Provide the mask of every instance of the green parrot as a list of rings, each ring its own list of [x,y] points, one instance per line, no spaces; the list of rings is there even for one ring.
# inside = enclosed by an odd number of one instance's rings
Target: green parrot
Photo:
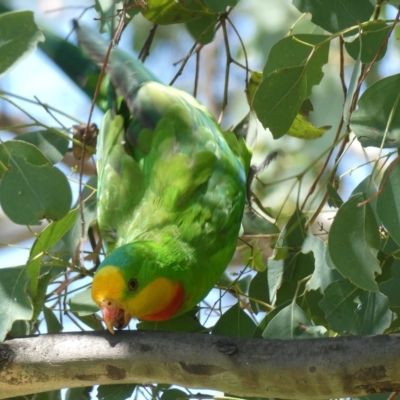
[[[115,87],[123,97],[131,115],[128,120],[121,115],[106,114],[102,122],[97,150],[98,188],[98,222],[106,248],[107,254],[95,273],[92,288],[92,297],[101,310],[105,324],[111,333],[126,326],[132,317],[147,321],[163,321],[177,316],[191,309],[203,299],[218,281],[234,254],[246,199],[246,181],[251,155],[242,138],[236,138],[232,132],[223,132],[211,114],[194,98],[181,90],[164,85],[137,60],[117,49],[112,49],[106,69]],[[103,65],[108,46],[98,35],[75,23],[79,44],[94,61]]]

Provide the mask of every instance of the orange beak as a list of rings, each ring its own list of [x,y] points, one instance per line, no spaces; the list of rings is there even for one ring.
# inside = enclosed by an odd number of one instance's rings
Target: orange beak
[[[132,316],[121,308],[119,306],[115,301],[111,300],[103,300],[99,305],[102,313],[103,319],[110,333],[114,334],[114,327],[118,329],[122,329],[128,325]]]

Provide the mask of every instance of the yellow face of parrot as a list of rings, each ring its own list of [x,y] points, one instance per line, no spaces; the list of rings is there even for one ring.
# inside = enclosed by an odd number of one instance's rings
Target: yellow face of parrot
[[[136,268],[128,268],[130,275],[127,276],[125,271],[120,267],[113,265],[108,265],[103,262],[100,267],[94,278],[92,288],[92,297],[101,310],[105,324],[110,332],[114,334],[114,328],[121,329],[127,325],[132,317],[149,321],[162,321],[171,318],[180,311],[184,301],[184,290],[181,284],[165,277],[157,277],[150,281]]]

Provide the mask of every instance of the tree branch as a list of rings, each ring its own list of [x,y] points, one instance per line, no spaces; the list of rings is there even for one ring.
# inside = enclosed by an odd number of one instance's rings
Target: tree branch
[[[233,338],[202,334],[190,334],[171,332],[125,331],[111,335],[107,332],[69,333],[31,337],[9,340],[0,345],[0,399],[68,387],[77,387],[104,384],[149,383],[153,382],[174,384],[195,388],[213,389],[236,395],[250,397],[306,398],[311,399],[353,397],[382,392],[400,391],[400,335],[385,335],[298,340],[270,340]]]

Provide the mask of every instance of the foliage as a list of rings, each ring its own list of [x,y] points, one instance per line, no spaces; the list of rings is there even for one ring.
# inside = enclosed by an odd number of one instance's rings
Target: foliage
[[[352,0],[350,9],[341,2],[299,1],[284,4],[293,17],[265,41],[267,29],[259,22],[255,40],[261,46],[253,46],[240,36],[242,26],[236,22],[245,14],[259,21],[258,9],[252,13],[239,0],[195,1],[147,0],[147,10],[129,0],[124,4],[101,0],[95,0],[95,10],[102,19],[101,31],[112,31],[122,15],[144,44],[140,58],[145,59],[151,48],[155,58],[169,35],[188,33],[191,49],[181,60],[180,67],[172,82],[184,71],[192,72],[196,90],[204,97],[196,67],[205,67],[199,60],[208,47],[225,55],[214,58],[218,88],[206,85],[217,104],[225,125],[236,125],[235,134],[244,136],[254,152],[242,232],[235,261],[240,267],[231,266],[207,299],[193,312],[162,323],[139,322],[137,329],[175,330],[258,338],[297,339],[339,335],[391,333],[399,331],[400,282],[398,254],[400,250],[400,166],[398,159],[400,112],[400,73],[386,73],[388,58],[398,51],[395,34],[399,15],[390,3],[370,0]],[[0,339],[42,332],[60,332],[68,319],[80,329],[102,329],[99,317],[86,289],[103,253],[96,223],[96,177],[83,174],[83,168],[94,161],[75,149],[83,146],[74,117],[67,128],[57,123],[49,127],[15,100],[17,94],[0,91],[0,100],[23,113],[26,123],[1,128],[16,133],[15,139],[0,143],[0,203],[5,214],[13,223],[26,226],[34,238],[26,264],[0,269]],[[118,101],[106,78],[94,96],[100,69],[74,45],[44,27],[36,25],[31,11],[12,11],[0,2],[0,73],[8,72],[38,45],[76,85],[76,91],[88,94],[104,112]],[[118,385],[98,388],[99,399],[128,398],[134,390],[148,396],[174,399],[193,393],[155,384],[145,390],[139,385]],[[73,161],[73,172],[64,173],[69,151],[73,147],[82,159]],[[251,61],[255,55],[264,62],[263,72],[252,69]],[[86,388],[67,392],[66,396],[89,398]],[[233,67],[237,67],[246,84],[237,85]],[[81,181],[79,193],[73,193],[69,181]],[[53,115],[63,111],[38,103]],[[266,8],[281,10],[283,6],[270,1]],[[86,142],[84,152],[95,152],[92,143]],[[151,31],[146,41],[141,27],[145,26]],[[30,227],[40,224],[44,227],[36,234]],[[256,119],[270,132],[263,132]],[[71,205],[73,196],[78,197],[76,204]],[[245,91],[240,102],[234,100]],[[276,157],[266,157],[276,150]],[[47,398],[60,395],[52,392]]]

